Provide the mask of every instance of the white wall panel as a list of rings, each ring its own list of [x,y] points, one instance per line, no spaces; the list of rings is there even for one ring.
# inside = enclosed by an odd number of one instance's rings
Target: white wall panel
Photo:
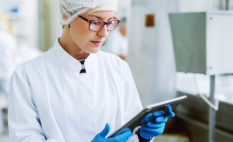
[[[131,67],[133,74],[135,78],[136,84],[140,94],[143,105],[149,104],[160,101],[166,99],[174,97],[175,93],[175,71],[173,51],[172,44],[170,27],[168,19],[168,12],[173,12],[177,11],[178,5],[177,0],[148,0],[144,1],[136,0],[132,1],[131,13],[129,21],[129,52],[128,61]],[[145,14],[155,14],[155,27],[145,27]]]

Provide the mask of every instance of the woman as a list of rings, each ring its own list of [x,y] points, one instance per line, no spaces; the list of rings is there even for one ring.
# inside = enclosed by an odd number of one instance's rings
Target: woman
[[[100,51],[101,46],[107,37],[110,31],[114,30],[119,22],[114,16],[116,9],[116,0],[62,0],[61,5],[63,28],[63,33],[51,50],[41,56],[18,67],[11,79],[9,102],[9,133],[11,142],[90,142],[125,142],[133,135],[129,129],[125,129],[115,136],[107,139],[106,135],[117,129],[142,109],[141,102],[130,71],[128,65],[116,56]],[[156,112],[147,116],[144,120],[143,125],[138,134],[141,141],[148,141],[157,135],[161,134],[164,128],[168,116],[175,116],[168,106],[168,113],[160,112]]]

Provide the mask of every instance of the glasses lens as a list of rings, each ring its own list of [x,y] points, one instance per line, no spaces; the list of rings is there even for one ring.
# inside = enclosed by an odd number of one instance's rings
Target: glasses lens
[[[92,20],[90,21],[89,22],[90,26],[90,30],[93,31],[97,32],[97,31],[101,30],[101,27],[102,29],[105,23],[104,21],[100,20]],[[114,20],[107,22],[106,26],[107,24],[107,30],[110,31],[114,30],[117,26],[119,22],[119,20]]]
[[[94,21],[90,21],[90,30],[93,31],[99,31],[102,27],[104,25],[104,21],[92,20]]]
[[[111,20],[113,21],[109,21],[107,25],[108,32],[109,31],[114,30],[117,26],[119,22],[118,20]]]

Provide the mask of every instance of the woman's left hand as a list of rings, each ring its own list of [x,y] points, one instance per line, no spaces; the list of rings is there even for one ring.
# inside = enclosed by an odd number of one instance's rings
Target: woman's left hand
[[[163,133],[165,127],[165,123],[167,122],[168,117],[174,117],[175,115],[175,114],[172,110],[170,105],[167,105],[165,111],[158,111],[151,113],[150,113],[141,121],[142,127],[140,129],[140,136],[148,140],[152,139],[154,137],[159,135]]]

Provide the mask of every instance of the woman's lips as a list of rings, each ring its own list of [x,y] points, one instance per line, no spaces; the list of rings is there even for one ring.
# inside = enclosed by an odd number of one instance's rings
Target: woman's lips
[[[95,46],[99,46],[102,45],[103,41],[91,41]]]

